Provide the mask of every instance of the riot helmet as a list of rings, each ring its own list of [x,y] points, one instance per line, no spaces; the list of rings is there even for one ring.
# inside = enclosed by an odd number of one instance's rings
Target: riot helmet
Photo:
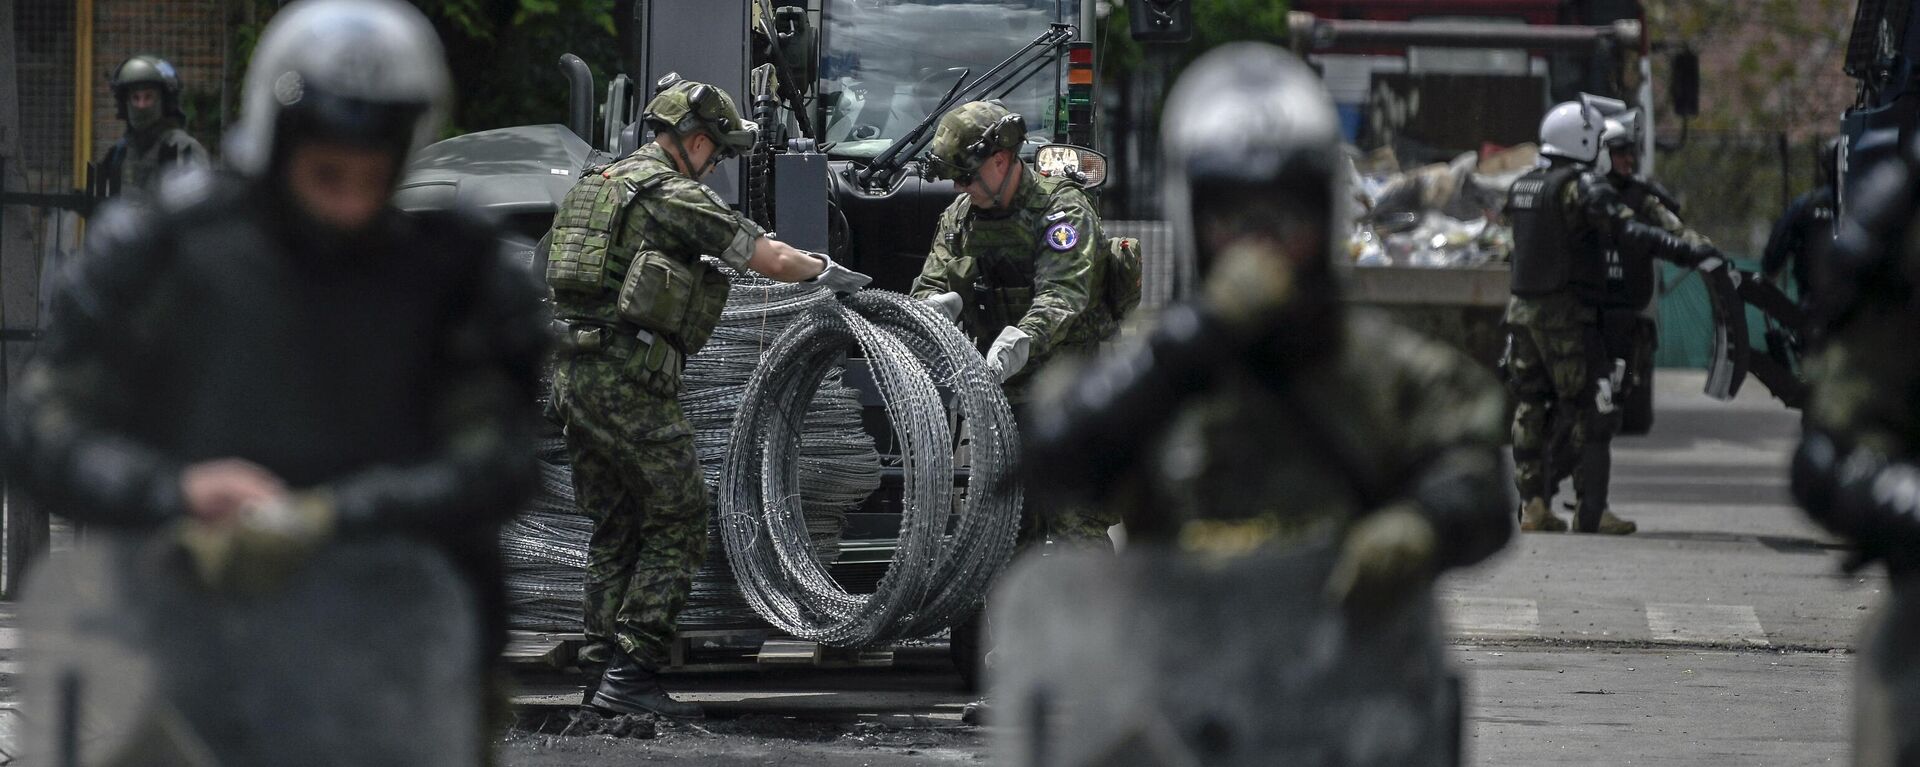
[[[685,147],[681,146],[682,161],[690,175],[697,178],[719,160],[740,155],[752,149],[758,138],[758,125],[742,117],[733,99],[721,87],[686,79],[675,73],[669,73],[656,84],[656,94],[643,110],[643,120],[659,132],[665,132],[679,139],[705,133],[716,146],[706,168],[694,169],[685,156]]]
[[[1604,126],[1601,136],[1601,143],[1605,150],[1597,160],[1596,167],[1601,171],[1628,178],[1637,174],[1637,158],[1633,153],[1638,143],[1638,137],[1636,131],[1637,121],[1623,115],[1620,119],[1609,118],[1604,121]],[[1622,153],[1626,159],[1623,163],[1614,159],[1615,153]]]
[[[162,117],[185,119],[180,105],[181,83],[176,70],[169,62],[156,56],[142,54],[131,57],[120,64],[108,79],[116,104],[116,116],[142,130]],[[134,89],[142,87],[155,87],[161,98],[161,106],[157,114],[146,118],[129,112],[129,98]]]
[[[1331,269],[1335,259],[1334,234],[1346,228],[1336,218],[1341,215],[1340,128],[1333,102],[1313,71],[1291,53],[1270,44],[1248,42],[1225,45],[1200,57],[1180,76],[1167,101],[1162,129],[1162,160],[1167,179],[1166,204],[1180,250],[1178,291],[1192,288],[1216,254],[1207,234],[1208,218],[1240,214],[1243,226],[1276,228],[1285,240],[1305,235],[1326,251],[1311,259]]]
[[[1598,110],[1584,100],[1562,102],[1550,109],[1542,120],[1540,130],[1540,154],[1588,164],[1596,163],[1601,154],[1601,146],[1605,120]]]
[[[451,104],[451,80],[439,39],[420,11],[398,0],[298,0],[275,16],[262,34],[245,78],[241,119],[226,143],[226,158],[238,171],[254,177],[267,177],[295,145],[309,141],[391,150],[397,162],[436,137]]]
[[[1025,141],[1027,130],[1024,116],[1013,112],[997,100],[969,102],[953,108],[939,119],[929,150],[929,170],[934,177],[954,181],[961,185],[969,184],[982,165],[998,151],[1018,149]]]

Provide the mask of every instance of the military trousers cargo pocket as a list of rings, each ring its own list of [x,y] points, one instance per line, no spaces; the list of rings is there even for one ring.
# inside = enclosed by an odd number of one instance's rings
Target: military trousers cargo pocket
[[[660,252],[648,250],[636,254],[627,272],[617,299],[617,312],[622,319],[646,330],[660,333],[677,334],[681,331],[699,284],[696,266],[684,263]]]

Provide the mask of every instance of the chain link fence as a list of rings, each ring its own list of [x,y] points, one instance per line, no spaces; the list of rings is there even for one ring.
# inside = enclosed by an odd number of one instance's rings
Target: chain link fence
[[[1791,199],[1812,189],[1821,172],[1817,170],[1826,136],[1792,137],[1782,133],[1736,132],[1692,132],[1681,147],[1659,153],[1655,176],[1682,202],[1682,220],[1711,239],[1739,268],[1757,270],[1773,226]],[[1668,291],[1660,301],[1661,329],[1656,366],[1704,368],[1711,354],[1712,314],[1704,288],[1690,271],[1664,266],[1663,283]],[[1756,310],[1749,309],[1748,323],[1755,345],[1761,344],[1765,322]]]

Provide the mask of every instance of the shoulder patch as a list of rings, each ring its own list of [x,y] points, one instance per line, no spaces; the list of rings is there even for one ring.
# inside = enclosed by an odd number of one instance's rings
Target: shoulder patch
[[[1045,221],[1050,222],[1058,221],[1069,215],[1069,211],[1063,210],[1058,210],[1046,216]]]
[[[1055,224],[1046,230],[1045,239],[1048,246],[1054,251],[1063,252],[1073,249],[1079,243],[1080,235],[1076,228],[1070,223],[1063,221]]]

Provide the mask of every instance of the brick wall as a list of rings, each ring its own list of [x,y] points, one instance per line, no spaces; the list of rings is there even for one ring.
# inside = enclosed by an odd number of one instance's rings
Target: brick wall
[[[142,53],[157,55],[175,64],[184,85],[183,99],[190,117],[189,130],[215,153],[220,127],[219,109],[225,59],[229,48],[227,16],[229,3],[222,0],[95,0],[94,72],[93,157],[98,158],[125,133],[125,124],[115,116],[115,103],[107,81],[117,66],[128,57]]]

